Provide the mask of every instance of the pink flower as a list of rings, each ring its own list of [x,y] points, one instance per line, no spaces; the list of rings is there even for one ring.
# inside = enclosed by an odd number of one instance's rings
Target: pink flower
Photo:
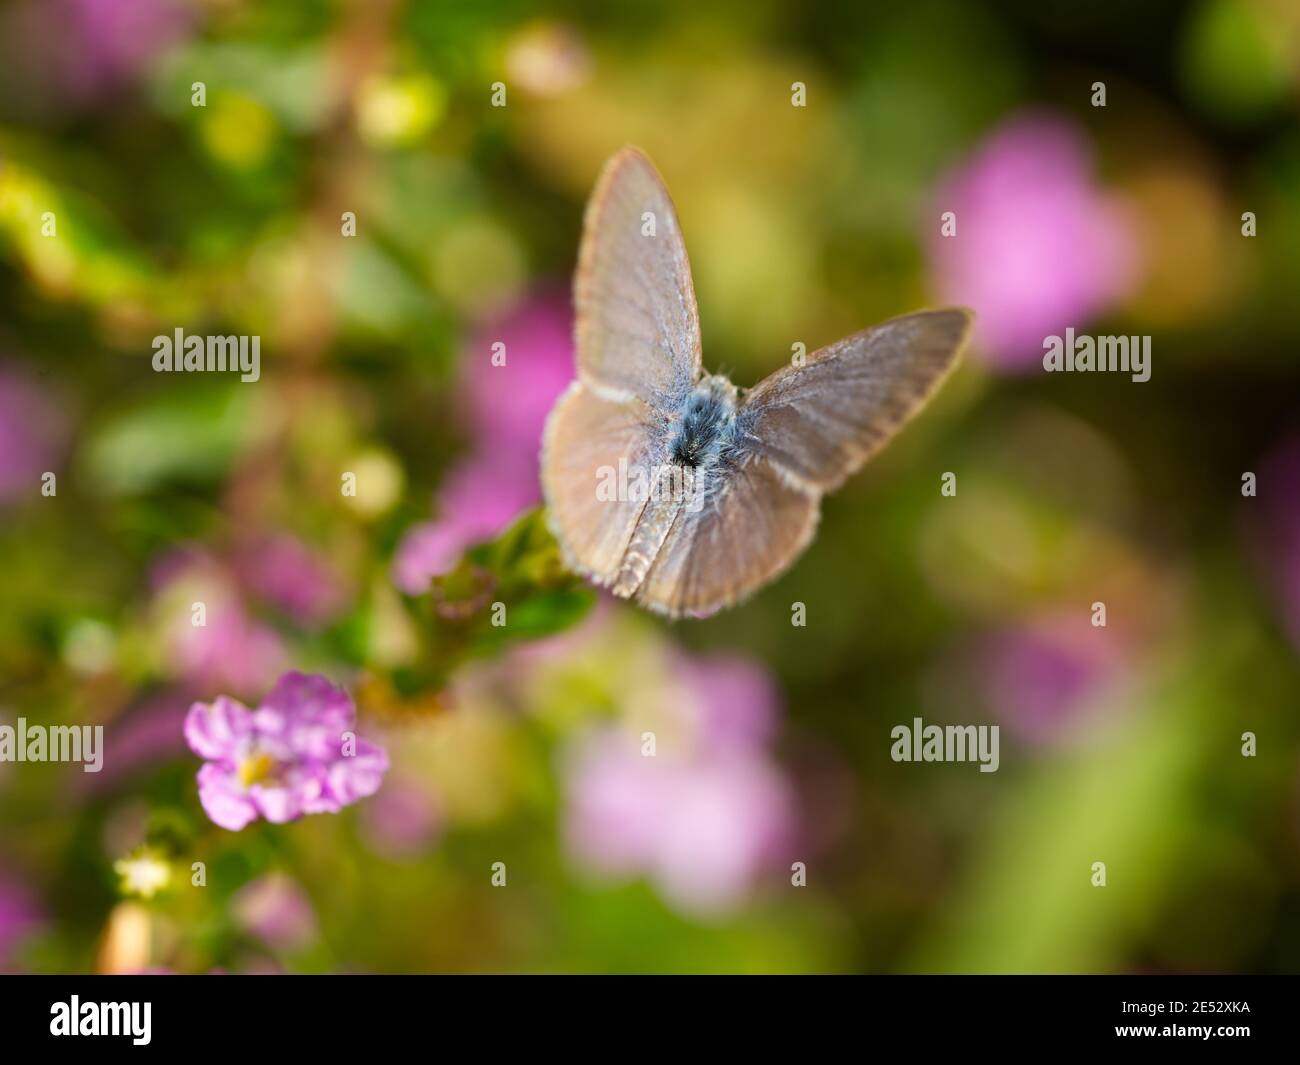
[[[389,784],[363,811],[362,819],[367,841],[375,852],[391,859],[399,859],[416,856],[425,852],[434,844],[442,825],[442,815],[436,800],[426,787],[413,780],[400,780]]]
[[[412,527],[399,545],[393,564],[394,583],[409,595],[423,592],[432,578],[449,572],[469,545],[497,536],[522,510],[539,502],[538,458],[545,419],[555,400],[573,378],[572,319],[565,296],[544,292],[475,339],[469,352],[461,389],[474,443],[469,455],[449,469],[437,498],[435,520]],[[505,344],[505,365],[493,365],[493,344]]]
[[[1051,744],[1070,739],[1085,723],[1081,716],[1092,700],[1124,675],[1126,662],[1111,629],[1091,627],[1087,616],[1064,615],[1002,630],[986,638],[980,645],[978,656],[990,707],[1018,737],[1030,743]]]
[[[286,874],[275,872],[262,877],[244,886],[231,900],[231,911],[235,921],[241,928],[281,951],[301,950],[311,945],[318,936],[317,920],[310,899],[299,885]]]
[[[181,755],[185,746],[181,733],[185,716],[185,697],[182,692],[172,691],[151,698],[128,714],[115,720],[112,728],[106,729],[102,771],[94,774],[77,773],[74,778],[76,788],[87,793],[95,793],[119,787],[125,779],[163,761],[168,761]]]
[[[182,675],[196,682],[212,684],[225,682],[240,693],[253,690],[279,669],[284,661],[283,645],[274,630],[249,618],[237,601],[210,604],[206,626],[176,625],[171,646]]]
[[[392,564],[392,580],[401,591],[412,596],[421,594],[427,590],[432,579],[452,570],[470,541],[462,530],[452,521],[429,521],[413,526],[407,530],[397,547]]]
[[[227,566],[200,549],[183,549],[166,556],[155,566],[154,580],[158,587],[156,610],[164,630],[162,639],[167,649],[167,664],[175,675],[183,677],[202,687],[226,686],[242,694],[262,688],[285,666],[285,654],[282,641],[274,629],[249,615],[234,575]]]
[[[300,624],[311,626],[325,624],[337,616],[345,602],[344,592],[333,570],[324,557],[293,536],[285,533],[262,538],[244,548],[239,554],[237,566],[241,581],[251,595],[280,608]]]
[[[794,837],[795,801],[789,782],[766,751],[779,725],[779,697],[771,678],[758,664],[733,654],[697,658],[674,653],[672,671],[680,698],[670,699],[677,722],[668,728],[675,738],[644,755],[639,741],[618,730],[593,731],[570,748],[566,836],[570,852],[583,866],[608,875],[647,875],[670,903],[685,912],[706,916],[724,911],[739,903]]]
[[[378,791],[389,764],[385,750],[354,735],[355,707],[349,695],[323,677],[292,672],[286,673],[254,712],[237,701],[221,695],[210,704],[194,703],[185,720],[184,735],[193,752],[208,761],[198,772],[199,800],[213,823],[238,831],[260,816],[279,824],[307,814],[336,811]]]
[[[393,564],[393,581],[406,594],[417,595],[427,590],[430,580],[451,571],[468,547],[496,536],[522,511],[538,501],[534,455],[525,468],[506,455],[492,453],[473,456],[454,467],[446,477],[439,501],[440,518],[411,527],[399,543]]]
[[[1135,280],[1137,249],[1125,210],[1094,184],[1091,151],[1085,134],[1068,120],[1043,111],[1016,115],[994,131],[966,161],[940,183],[931,219],[930,251],[937,288],[943,299],[975,309],[977,335],[987,358],[998,368],[1015,372],[1030,369],[1041,363],[1044,337],[1081,327],[1116,301]],[[937,219],[949,210],[956,215],[956,236],[942,236]]]
[[[613,731],[594,734],[580,744],[569,763],[566,838],[570,852],[583,866],[608,875],[647,874],[670,904],[688,913],[707,916],[730,909],[740,901],[789,838],[794,803],[786,780],[764,754],[754,751],[720,752],[686,760],[667,755],[643,756],[636,742]]]
[[[540,291],[509,316],[480,333],[466,357],[463,386],[478,451],[528,458],[534,467],[546,418],[554,402],[574,378],[573,324],[567,291]],[[505,365],[493,365],[492,346],[499,342],[505,345]]]
[[[701,703],[700,727],[705,741],[718,749],[761,748],[773,739],[779,724],[779,696],[769,674],[755,662],[738,655],[721,654],[702,658],[682,656],[678,665],[679,673],[693,689]]]
[[[94,106],[145,70],[161,53],[187,36],[194,20],[193,9],[177,0],[24,0],[11,6],[0,19],[0,72],[9,67],[24,106],[42,108]]]
[[[445,478],[439,497],[439,507],[446,514],[445,521],[463,530],[468,536],[481,539],[495,535],[510,523],[521,511],[540,500],[537,478],[537,451],[535,447],[516,454],[506,448],[483,449],[453,468]]]

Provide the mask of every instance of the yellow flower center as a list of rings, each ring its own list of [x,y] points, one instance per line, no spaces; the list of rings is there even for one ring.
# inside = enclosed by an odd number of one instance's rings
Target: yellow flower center
[[[256,753],[243,760],[240,764],[238,770],[238,778],[245,789],[269,779],[276,767],[276,761],[270,755],[263,753]]]

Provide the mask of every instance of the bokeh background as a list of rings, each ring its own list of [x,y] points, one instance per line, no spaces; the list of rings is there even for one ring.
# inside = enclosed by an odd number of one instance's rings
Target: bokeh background
[[[37,972],[640,971],[1295,971],[1300,968],[1300,677],[1300,9],[1285,0],[695,4],[478,3],[12,0],[0,21],[0,717],[105,727],[105,767],[0,763],[0,969]],[[980,326],[965,365],[918,421],[826,505],[817,544],[790,572],[743,607],[706,621],[670,624],[596,595],[562,573],[536,507],[538,437],[546,411],[572,374],[570,286],[584,202],[604,158],[628,142],[648,151],[674,192],[696,275],[707,363],[749,386],[791,357],[886,317],[946,301],[974,306]],[[182,726],[189,705],[225,694],[255,707],[287,669],[324,674],[355,697],[361,732],[390,753],[382,788],[341,813],[225,831],[204,815]],[[1042,337],[1065,330],[1152,335],[1152,379],[1041,372]],[[1001,725],[1001,768],[891,762],[889,730],[914,719]],[[153,372],[151,340],[174,331],[261,336],[261,380]]]

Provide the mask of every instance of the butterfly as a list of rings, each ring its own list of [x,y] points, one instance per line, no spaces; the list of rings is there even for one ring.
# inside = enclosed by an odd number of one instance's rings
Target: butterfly
[[[896,318],[833,343],[767,377],[752,389],[740,390],[724,376],[703,374],[697,305],[685,246],[669,192],[647,155],[629,146],[608,160],[588,203],[574,287],[577,378],[557,400],[546,421],[540,472],[549,523],[569,567],[603,588],[663,615],[703,617],[738,602],[783,572],[813,541],[823,494],[836,489],[916,413],[955,364],[973,318],[965,309],[929,310]]]

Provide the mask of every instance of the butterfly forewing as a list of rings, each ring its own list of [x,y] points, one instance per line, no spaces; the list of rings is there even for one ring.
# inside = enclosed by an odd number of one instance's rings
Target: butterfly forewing
[[[835,488],[879,449],[924,402],[955,363],[969,326],[971,315],[962,309],[943,309],[899,317],[840,340],[814,353],[803,366],[788,366],[765,379],[747,394],[740,416],[744,443],[793,478],[825,491]]]
[[[633,395],[651,404],[661,404],[680,397],[693,385],[700,372],[700,341],[698,316],[690,268],[676,214],[664,184],[645,154],[627,147],[607,163],[588,207],[575,285],[577,363],[580,380],[606,395]]]

